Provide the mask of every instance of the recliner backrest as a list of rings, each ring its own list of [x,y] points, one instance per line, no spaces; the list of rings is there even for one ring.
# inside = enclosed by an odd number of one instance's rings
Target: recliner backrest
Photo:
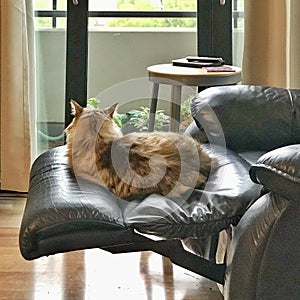
[[[296,143],[300,143],[300,90],[292,90],[280,88],[242,85],[235,85],[209,88],[199,93],[191,102],[191,110],[195,121],[202,133],[202,143],[206,138],[206,142],[220,144],[225,140],[227,148],[237,151],[268,151],[282,146]]]

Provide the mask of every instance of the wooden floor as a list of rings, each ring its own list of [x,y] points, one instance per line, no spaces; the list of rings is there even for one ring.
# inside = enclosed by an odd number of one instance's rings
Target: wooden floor
[[[0,197],[0,299],[17,300],[22,299],[61,300],[66,299],[79,300],[83,299],[88,300],[114,300],[118,299],[139,300],[177,300],[181,299],[188,300],[200,299],[205,300],[219,300],[223,298],[215,283],[200,276],[172,264],[169,260],[151,252],[145,252],[114,255],[98,249],[78,251],[41,258],[30,262],[26,261],[21,257],[18,246],[18,231],[26,199],[18,198]]]

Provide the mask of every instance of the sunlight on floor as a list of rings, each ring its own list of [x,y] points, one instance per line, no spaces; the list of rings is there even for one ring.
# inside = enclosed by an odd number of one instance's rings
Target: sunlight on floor
[[[20,254],[18,240],[19,227],[25,204],[25,198],[6,199],[0,198],[0,299],[48,300],[78,300],[96,300],[100,299],[109,300],[123,299],[138,300],[221,300],[222,297],[215,283],[187,270],[172,264],[169,259],[149,251],[132,253],[114,254],[98,249],[93,249],[81,251],[76,251],[45,257],[32,261],[25,261]]]

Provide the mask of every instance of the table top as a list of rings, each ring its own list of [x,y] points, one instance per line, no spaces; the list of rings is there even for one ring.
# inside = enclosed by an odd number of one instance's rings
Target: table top
[[[167,84],[178,85],[187,85],[204,86],[230,84],[235,84],[241,80],[241,68],[233,66],[229,66],[235,71],[225,72],[210,72],[203,68],[202,68],[175,66],[171,64],[160,64],[149,66],[147,69],[149,76],[149,80],[154,82]],[[223,66],[226,67],[227,65]]]

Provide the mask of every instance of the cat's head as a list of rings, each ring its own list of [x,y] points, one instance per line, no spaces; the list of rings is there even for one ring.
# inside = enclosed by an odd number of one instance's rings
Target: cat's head
[[[74,116],[73,120],[70,124],[65,130],[66,135],[67,139],[67,146],[69,153],[68,157],[72,152],[74,156],[74,148],[89,147],[92,149],[95,145],[97,139],[101,138],[104,142],[108,142],[113,140],[123,135],[122,134],[120,128],[116,125],[113,119],[113,116],[116,110],[117,104],[115,104],[108,108],[102,109],[96,109],[84,108],[75,101],[71,99],[71,111]]]

